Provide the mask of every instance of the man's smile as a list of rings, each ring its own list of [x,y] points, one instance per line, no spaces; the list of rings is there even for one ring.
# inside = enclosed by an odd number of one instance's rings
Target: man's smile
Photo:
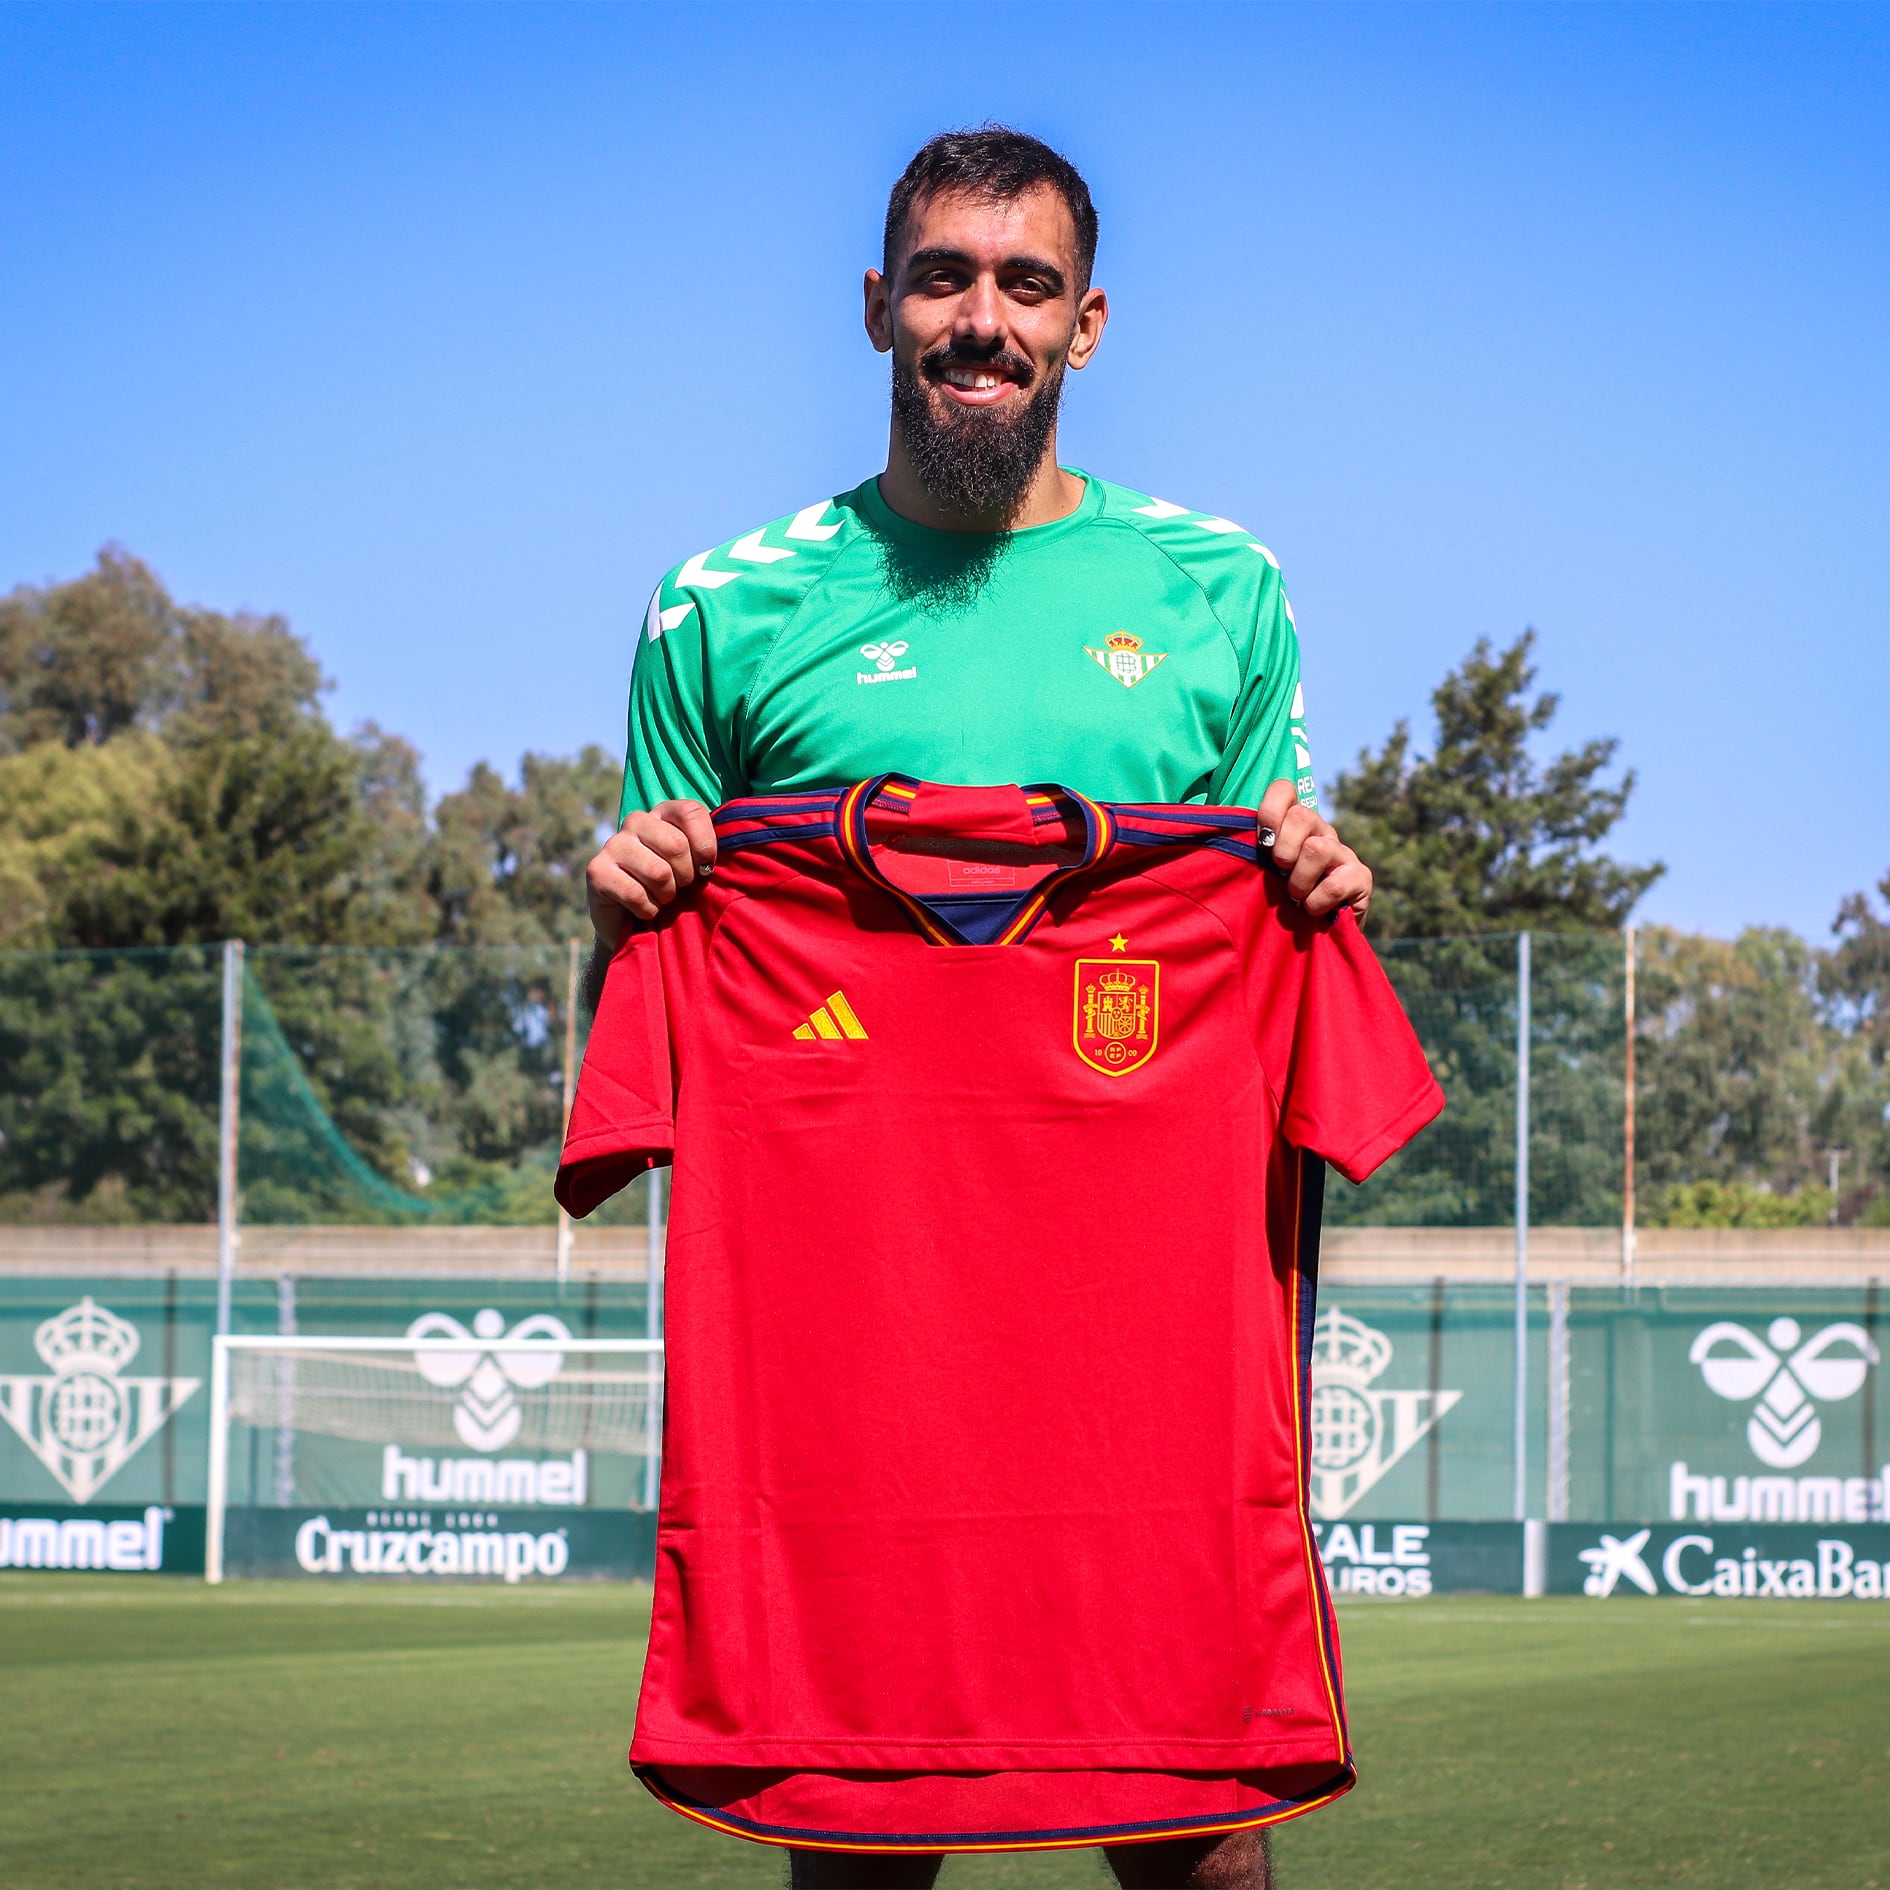
[[[1021,395],[1036,376],[1028,361],[1007,355],[984,361],[964,361],[936,351],[922,360],[921,369],[928,382],[942,393],[951,405],[968,408],[994,407]]]

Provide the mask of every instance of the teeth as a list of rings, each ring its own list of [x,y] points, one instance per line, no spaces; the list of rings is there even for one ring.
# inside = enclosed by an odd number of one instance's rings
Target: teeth
[[[961,370],[948,372],[947,378],[952,384],[971,391],[985,391],[1003,385],[1003,378],[993,374]]]

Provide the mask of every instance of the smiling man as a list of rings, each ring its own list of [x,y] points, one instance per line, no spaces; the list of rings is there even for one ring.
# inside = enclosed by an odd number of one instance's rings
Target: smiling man
[[[715,866],[711,806],[734,797],[832,788],[893,771],[944,784],[1057,783],[1096,799],[1256,808],[1293,895],[1311,915],[1366,908],[1372,877],[1318,813],[1303,716],[1296,629],[1274,556],[1232,519],[1109,482],[1058,463],[1055,437],[1065,373],[1087,367],[1104,336],[1108,301],[1091,280],[1098,226],[1088,190],[1073,166],[1037,140],[1000,127],[938,136],[916,155],[890,195],[882,267],[865,273],[865,327],[875,349],[891,355],[892,423],[886,470],[839,497],[814,503],[682,562],[651,597],[632,677],[622,825],[588,870],[592,918],[605,951]],[[1263,1887],[1269,1882],[1264,1830],[1183,1814],[1162,1824],[1196,1835],[1104,1847],[1122,1884]],[[938,1855],[851,1855],[808,1828],[792,1856],[795,1885],[930,1884]],[[1234,1782],[1202,1785],[1202,1803],[1233,1804]],[[1131,1828],[1050,1814],[1044,1827]],[[832,1804],[850,1786],[838,1776],[812,1795]]]

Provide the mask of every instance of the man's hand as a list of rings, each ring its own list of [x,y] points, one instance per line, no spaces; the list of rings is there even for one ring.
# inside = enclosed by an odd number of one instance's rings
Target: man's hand
[[[1312,916],[1324,916],[1348,905],[1360,921],[1365,918],[1374,884],[1372,873],[1349,847],[1343,844],[1331,824],[1299,803],[1293,781],[1275,781],[1264,794],[1258,812],[1258,825],[1276,836],[1272,851],[1275,864],[1288,874],[1288,892]]]
[[[614,951],[628,930],[629,918],[650,919],[700,875],[712,871],[718,846],[709,808],[697,800],[682,799],[663,802],[652,810],[632,812],[587,867],[587,897],[594,930],[606,951]]]

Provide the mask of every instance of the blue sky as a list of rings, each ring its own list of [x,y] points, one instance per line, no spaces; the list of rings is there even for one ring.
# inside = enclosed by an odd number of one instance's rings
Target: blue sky
[[[1427,732],[1429,691],[1475,640],[1536,626],[1563,742],[1614,734],[1642,783],[1618,851],[1670,863],[1643,916],[1721,932],[1764,921],[1823,935],[1839,899],[1890,869],[1890,12],[1879,8],[1005,7],[132,7],[0,8],[0,586],[77,574],[108,539],[136,550],[187,600],[284,611],[336,679],[336,720],[375,718],[415,740],[440,791],[476,760],[620,741],[622,694],[643,602],[664,566],[865,476],[884,453],[884,368],[858,330],[858,290],[892,176],[931,130],[996,116],[1066,148],[1096,190],[1114,315],[1101,357],[1071,388],[1065,460],[1245,522],[1279,553],[1295,600],[1321,776],[1408,715]]]

